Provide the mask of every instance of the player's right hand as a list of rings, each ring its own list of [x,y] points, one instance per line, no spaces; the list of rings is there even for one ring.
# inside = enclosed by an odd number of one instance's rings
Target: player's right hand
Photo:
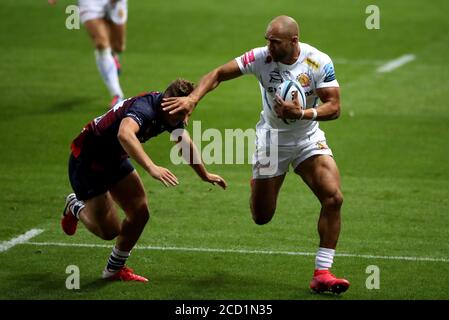
[[[284,119],[298,119],[301,115],[303,111],[299,101],[298,91],[293,91],[293,101],[284,101],[280,95],[278,94],[275,95],[275,105],[274,109],[278,117]]]
[[[214,185],[218,185],[223,189],[225,190],[227,187],[227,182],[220,176],[215,174],[209,173],[207,173],[203,180],[213,184]]]
[[[193,99],[187,96],[188,97],[171,97],[163,98],[163,101],[161,105],[162,106],[164,111],[169,111],[169,114],[174,114],[176,113],[183,112],[189,116],[193,111],[194,107],[195,109],[196,104],[193,100]]]
[[[149,173],[153,178],[162,182],[166,187],[175,186],[179,184],[177,177],[169,170],[163,167],[157,166],[155,166],[155,167],[151,169]]]

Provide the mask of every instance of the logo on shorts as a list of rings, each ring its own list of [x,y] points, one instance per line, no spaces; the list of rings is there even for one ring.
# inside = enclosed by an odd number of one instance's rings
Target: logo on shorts
[[[329,149],[329,148],[325,142],[324,141],[320,141],[319,143],[318,141],[316,145],[319,150],[328,149]]]
[[[118,11],[118,16],[120,19],[124,18],[125,14],[124,10],[120,8]]]
[[[301,85],[302,87],[306,87],[310,86],[310,78],[307,73],[302,73],[298,75],[297,80]]]

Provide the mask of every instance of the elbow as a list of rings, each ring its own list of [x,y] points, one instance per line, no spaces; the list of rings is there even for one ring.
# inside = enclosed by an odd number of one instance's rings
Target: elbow
[[[222,82],[228,80],[228,78],[225,71],[222,67],[219,67],[212,71],[213,75],[214,73],[215,86],[217,86]]]
[[[120,143],[121,145],[122,143],[122,145],[128,141],[128,134],[122,130],[119,130],[118,135],[117,133],[117,138]]]
[[[207,87],[206,91],[208,92],[213,90],[218,86],[220,82],[219,77],[220,79],[220,71],[218,67],[217,69],[215,69],[206,74],[200,81],[200,83],[206,83],[206,87]]]
[[[211,75],[212,73],[212,78],[217,84],[223,81],[223,73],[221,72],[221,68],[217,68],[213,70],[212,69]]]
[[[341,111],[340,102],[335,102],[333,105],[333,115],[332,119],[334,120],[339,118],[340,117]]]
[[[122,142],[125,138],[125,137],[124,133],[119,130],[119,132],[117,134],[117,139],[120,141],[118,142]]]

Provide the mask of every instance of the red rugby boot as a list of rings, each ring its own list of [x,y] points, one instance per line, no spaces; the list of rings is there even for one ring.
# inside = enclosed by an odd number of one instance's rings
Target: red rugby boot
[[[314,275],[310,284],[310,289],[317,293],[326,292],[330,292],[338,294],[344,292],[349,288],[350,284],[346,279],[342,279],[337,278],[328,270],[315,270]]]
[[[113,275],[108,275],[111,273],[108,271],[104,271],[103,273],[103,277],[104,279],[114,281],[114,280],[125,281],[133,281],[144,282],[148,282],[148,279],[145,278],[134,273],[133,269],[124,266],[115,273],[111,274]]]
[[[66,234],[71,236],[71,235],[75,234],[77,228],[78,220],[73,213],[73,207],[78,201],[75,194],[73,193],[72,193],[68,195],[66,199],[66,203],[63,212],[63,216],[61,220],[61,225],[63,230]]]

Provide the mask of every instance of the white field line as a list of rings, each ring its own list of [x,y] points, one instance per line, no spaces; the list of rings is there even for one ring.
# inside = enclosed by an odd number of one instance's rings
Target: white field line
[[[315,256],[317,253],[309,252],[274,251],[259,250],[239,249],[206,248],[184,247],[172,247],[150,246],[136,246],[135,249],[144,250],[171,251],[203,252],[222,253],[256,254],[267,255],[283,255],[306,256]],[[337,253],[336,256],[345,257],[369,259],[395,260],[410,261],[439,262],[449,262],[449,258],[420,257],[400,256],[387,256],[365,255],[342,253]],[[23,244],[42,246],[80,247],[91,248],[111,248],[111,244],[93,244],[71,243],[45,242],[24,242]]]
[[[334,62],[332,63],[337,64],[343,64],[362,65],[381,65],[386,63],[386,61],[384,60],[364,59],[352,59],[340,58],[336,58],[331,60]]]
[[[2,252],[6,251],[15,246],[26,242],[30,239],[38,235],[44,231],[45,230],[39,229],[32,229],[23,234],[10,240],[6,241],[0,243],[0,252]]]
[[[416,56],[412,54],[407,54],[395,59],[390,61],[382,65],[378,68],[377,67],[377,72],[381,73],[390,72],[402,66],[407,63],[411,62],[412,61],[416,58]]]

